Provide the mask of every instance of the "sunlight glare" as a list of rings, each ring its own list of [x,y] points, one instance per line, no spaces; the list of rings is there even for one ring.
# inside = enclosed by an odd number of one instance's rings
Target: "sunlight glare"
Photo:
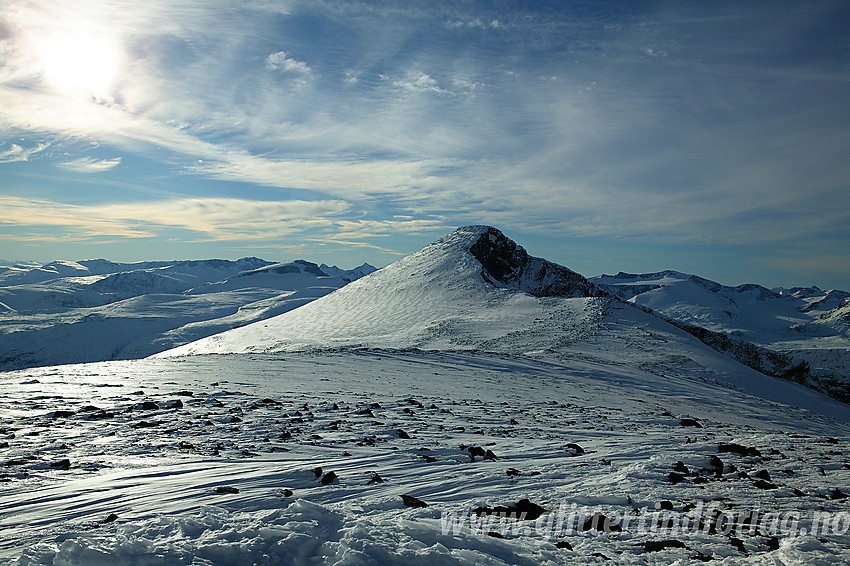
[[[116,42],[107,37],[77,33],[42,38],[38,43],[38,55],[43,68],[43,76],[52,87],[67,95],[92,97],[98,100],[110,100],[122,61],[120,50]]]

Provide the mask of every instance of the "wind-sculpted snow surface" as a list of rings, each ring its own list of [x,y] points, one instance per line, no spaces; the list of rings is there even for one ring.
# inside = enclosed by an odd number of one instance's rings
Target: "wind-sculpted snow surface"
[[[134,564],[223,566],[237,564],[672,564],[846,564],[850,557],[850,516],[845,493],[850,493],[850,409],[824,398],[822,408],[841,418],[769,402],[699,378],[666,374],[657,366],[646,369],[577,358],[559,361],[477,353],[397,352],[372,350],[316,354],[206,356],[27,369],[0,374],[0,563],[81,565]],[[796,392],[796,385],[777,381],[775,388]]]

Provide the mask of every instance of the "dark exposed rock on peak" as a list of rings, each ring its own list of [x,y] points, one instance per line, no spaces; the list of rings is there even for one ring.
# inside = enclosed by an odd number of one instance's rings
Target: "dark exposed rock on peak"
[[[502,232],[495,228],[487,226],[472,226],[459,229],[480,231],[480,237],[470,246],[470,252],[482,265],[482,278],[497,287],[509,286],[538,297],[551,296],[580,297],[585,296],[601,296],[605,294],[582,276],[560,265],[529,255],[524,248],[505,236]]]

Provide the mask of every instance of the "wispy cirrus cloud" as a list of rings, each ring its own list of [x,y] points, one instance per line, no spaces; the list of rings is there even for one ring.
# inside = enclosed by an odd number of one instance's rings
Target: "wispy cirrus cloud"
[[[58,166],[67,170],[80,173],[96,173],[110,170],[121,164],[121,158],[107,159],[99,160],[92,157],[84,157],[59,163]]]
[[[182,229],[197,233],[199,237],[209,241],[270,239],[299,232],[312,227],[331,225],[330,217],[346,212],[351,208],[347,202],[330,200],[322,201],[259,201],[230,198],[193,198],[96,205],[78,205],[16,197],[0,197],[3,213],[0,217],[0,226],[48,226],[66,229],[75,235],[89,237],[118,236],[134,238],[152,237],[164,228]]]

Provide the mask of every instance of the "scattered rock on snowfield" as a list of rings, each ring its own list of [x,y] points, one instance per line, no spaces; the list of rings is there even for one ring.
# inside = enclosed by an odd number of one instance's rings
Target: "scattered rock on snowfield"
[[[689,469],[682,461],[678,461],[674,463],[672,468],[674,472],[685,475],[689,474]]]
[[[321,484],[324,486],[330,485],[332,483],[336,480],[338,476],[332,471],[325,473],[321,480]]]
[[[702,428],[702,426],[697,420],[690,418],[681,418],[680,421],[680,425],[684,427],[691,427]]]
[[[569,542],[565,541],[559,541],[555,544],[556,548],[562,549],[573,550],[572,546]]]
[[[767,481],[771,481],[771,477],[768,471],[763,469],[751,475],[753,476],[753,477]]]
[[[425,502],[415,497],[405,494],[400,495],[400,496],[405,506],[410,507],[419,508],[423,508],[429,506]]]
[[[379,483],[383,483],[384,481],[382,477],[376,472],[372,472],[372,475],[370,479],[367,483],[368,484]]]
[[[410,439],[410,438],[409,434],[405,431],[401,429],[397,429],[397,438],[404,439]]]
[[[118,519],[118,515],[114,513],[110,513],[103,522],[104,523],[110,523],[115,521]]]
[[[235,487],[229,486],[219,486],[215,489],[215,493],[220,494],[239,494],[239,489]]]
[[[594,530],[600,532],[610,533],[611,532],[618,532],[622,530],[621,526],[600,512],[596,512],[583,524],[579,526],[577,530],[583,532]]]
[[[841,499],[845,499],[849,497],[849,496],[836,487],[831,493],[830,495],[830,499],[836,500]]]
[[[475,446],[471,446],[466,448],[466,450],[469,454],[472,462],[475,462],[475,456],[479,456],[484,459],[486,452],[482,447]]]
[[[522,499],[512,506],[497,506],[493,508],[482,506],[473,510],[473,514],[480,516],[485,515],[495,515],[506,518],[522,519],[527,520],[535,520],[548,511],[546,509],[532,502],[528,499]]]
[[[723,474],[724,468],[724,464],[722,460],[718,457],[712,454],[709,458],[709,464],[711,467],[710,471],[712,471],[716,478],[721,478]]]
[[[734,453],[743,456],[747,456],[756,457],[761,456],[761,452],[757,449],[753,447],[748,447],[735,443],[722,443],[717,446],[720,453]]]
[[[572,456],[576,456],[584,454],[585,450],[579,445],[575,443],[569,443],[565,445],[565,449],[570,452]]]
[[[685,477],[682,475],[676,472],[672,472],[667,475],[668,480],[671,484],[675,485],[683,481],[684,481]]]
[[[323,472],[322,466],[321,468],[320,466],[313,469],[313,472],[316,478],[318,478],[322,476]]]
[[[734,537],[730,537],[730,544],[735,547],[735,548],[741,552],[746,554],[747,553],[746,549],[742,540]]]
[[[764,490],[768,490],[777,489],[777,485],[773,483],[767,481],[761,480],[756,480],[753,485],[758,488]]]
[[[687,548],[683,542],[675,539],[670,540],[654,541],[646,541],[641,545],[646,552],[656,552],[671,548]]]
[[[67,470],[71,468],[71,463],[69,459],[64,459],[57,461],[50,464],[50,468],[59,469]]]

